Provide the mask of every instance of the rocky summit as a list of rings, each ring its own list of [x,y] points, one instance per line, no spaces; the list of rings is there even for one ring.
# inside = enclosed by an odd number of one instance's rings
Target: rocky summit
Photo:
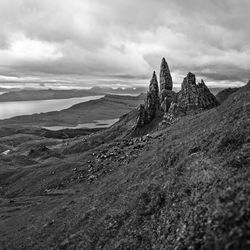
[[[153,120],[157,113],[169,113],[171,117],[181,116],[191,112],[195,112],[216,107],[219,103],[214,95],[210,91],[202,79],[200,83],[196,84],[196,77],[194,73],[189,72],[182,82],[181,90],[177,93],[172,90],[173,86],[173,82],[169,68],[165,58],[163,58],[161,63],[160,74],[160,93],[159,90],[158,83],[156,75],[154,71],[149,87],[145,104],[140,106],[138,119],[137,126],[142,127],[146,124],[150,123]],[[163,120],[165,119],[164,117],[168,117],[168,115],[164,115]]]

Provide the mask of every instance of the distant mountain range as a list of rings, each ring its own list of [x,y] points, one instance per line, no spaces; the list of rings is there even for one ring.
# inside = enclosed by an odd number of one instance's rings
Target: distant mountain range
[[[66,90],[48,89],[44,90],[40,89],[21,89],[23,90],[18,89],[9,91],[1,95],[0,96],[0,102],[19,101],[43,100],[58,99],[65,99],[70,98],[90,96],[110,94],[125,95],[138,95],[143,92],[145,92],[145,88],[131,88],[125,89],[119,88],[115,89],[111,88],[94,87],[88,90],[84,89],[74,89]],[[0,88],[2,92],[6,91],[8,89]]]
[[[67,90],[49,89],[41,89],[23,88],[25,89],[13,88],[11,89],[0,87],[0,92],[5,92],[0,97],[0,102],[19,101],[43,100],[58,99],[65,99],[70,98],[90,96],[110,94],[123,95],[138,95],[146,92],[147,87],[126,88],[122,88],[100,87],[97,86],[90,89],[71,89]],[[211,92],[215,95],[219,92],[225,88],[210,88]],[[179,90],[177,87],[173,89]]]

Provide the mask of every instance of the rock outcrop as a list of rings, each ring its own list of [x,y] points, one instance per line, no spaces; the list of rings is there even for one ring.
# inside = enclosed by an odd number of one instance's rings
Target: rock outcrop
[[[196,84],[196,79],[195,75],[190,72],[189,72],[187,76],[184,79],[182,85],[181,90],[178,94],[177,102],[180,107],[185,111],[187,112],[197,110],[209,109],[218,105],[218,102],[215,97],[209,90],[202,79],[201,83]]]
[[[139,110],[139,114],[137,122],[137,126],[141,127],[153,120],[157,113],[158,112],[160,111],[160,107],[159,90],[157,78],[155,71],[154,70],[153,75],[151,81],[150,80],[149,90],[147,93],[147,98],[146,96],[145,104],[140,106]]]
[[[172,90],[173,86],[173,83],[169,68],[165,58],[163,58],[161,63],[160,78],[160,94],[159,90],[157,78],[154,71],[153,76],[150,82],[149,89],[146,99],[145,104],[140,106],[139,111],[139,115],[137,121],[137,126],[142,127],[146,124],[152,121],[156,116],[158,112],[162,111],[166,114],[163,116],[163,120],[168,124],[171,119],[171,123],[175,117],[182,116],[186,114],[191,112],[195,112],[207,109],[213,108],[219,104],[214,95],[210,92],[208,88],[202,79],[201,83],[196,84],[196,78],[194,74],[190,72],[187,75],[184,79],[180,90],[177,94]]]

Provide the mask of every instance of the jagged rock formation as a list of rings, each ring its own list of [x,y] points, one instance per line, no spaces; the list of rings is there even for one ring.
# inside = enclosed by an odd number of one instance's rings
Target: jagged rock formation
[[[150,122],[155,117],[157,113],[160,109],[159,89],[158,84],[157,77],[155,72],[154,70],[153,75],[151,81],[150,80],[149,90],[147,93],[147,95],[144,106],[142,104],[139,109],[139,114],[137,122],[137,126],[141,127]]]
[[[198,90],[199,102],[199,106],[203,109],[209,109],[219,105],[219,104],[215,96],[211,93],[209,89],[205,84],[203,80],[201,80],[201,81],[197,86]]]
[[[197,110],[208,109],[214,107],[218,105],[218,102],[215,97],[209,90],[202,79],[201,83],[196,84],[196,79],[195,75],[190,72],[189,72],[187,76],[184,80],[182,84],[181,90],[178,94],[177,102],[182,109],[186,111],[192,111]]]
[[[201,83],[196,84],[196,78],[194,74],[190,72],[186,76],[183,81],[181,89],[178,93],[172,92],[173,83],[169,68],[165,58],[163,58],[161,63],[160,78],[160,95],[159,91],[157,79],[155,72],[154,72],[152,77],[144,106],[140,106],[139,111],[139,116],[137,122],[137,127],[142,127],[146,124],[152,121],[156,115],[158,111],[162,110],[165,114],[168,113],[171,117],[175,117],[184,115],[191,112],[213,108],[219,104],[214,95],[210,92],[208,88],[205,84],[203,80],[201,80]]]
[[[172,91],[173,85],[172,76],[171,76],[169,68],[167,63],[165,59],[166,58],[163,58],[161,63],[160,74],[160,101],[163,102],[166,96],[169,96]]]

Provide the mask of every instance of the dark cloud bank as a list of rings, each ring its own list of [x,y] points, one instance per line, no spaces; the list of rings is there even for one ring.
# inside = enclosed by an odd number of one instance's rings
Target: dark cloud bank
[[[103,78],[106,84],[108,79],[116,79],[124,85],[140,85],[147,84],[147,80],[154,69],[159,70],[160,59],[164,56],[167,60],[173,73],[173,78],[176,84],[181,83],[183,77],[190,71],[205,79],[209,84],[219,86],[240,85],[246,82],[250,77],[250,18],[249,14],[250,0],[210,0],[206,1],[196,0],[111,0],[63,0],[10,0],[0,0],[0,20],[1,24],[0,39],[0,81],[38,81],[63,80],[88,86],[96,81],[100,84]]]

